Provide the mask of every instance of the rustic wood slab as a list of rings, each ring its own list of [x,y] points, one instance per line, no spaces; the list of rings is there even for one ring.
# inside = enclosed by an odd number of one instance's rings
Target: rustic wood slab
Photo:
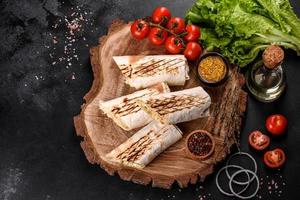
[[[137,183],[146,185],[151,183],[153,187],[170,188],[175,181],[181,187],[187,187],[189,183],[194,184],[199,180],[203,180],[208,175],[212,173],[214,164],[224,159],[229,152],[231,146],[237,141],[234,139],[239,133],[243,115],[246,109],[247,94],[241,89],[244,84],[244,79],[242,75],[238,73],[237,68],[231,68],[227,82],[218,87],[210,88],[203,86],[210,95],[212,99],[211,114],[209,118],[200,119],[178,125],[184,134],[183,138],[164,152],[151,162],[148,166],[141,170],[133,169],[107,163],[101,158],[106,154],[122,143],[136,131],[127,132],[118,127],[114,122],[103,114],[98,107],[98,100],[107,100],[133,92],[134,90],[124,83],[124,78],[121,74],[117,66],[113,61],[112,56],[129,55],[134,55],[141,54],[145,55],[166,54],[164,48],[151,45],[147,40],[138,41],[131,37],[130,30],[130,25],[117,19],[110,27],[107,35],[99,38],[99,45],[90,50],[92,67],[94,74],[94,79],[92,87],[84,97],[85,102],[82,106],[81,114],[73,118],[77,134],[83,137],[81,145],[89,162],[94,164],[98,164],[111,175],[118,173],[121,179]],[[208,159],[204,161],[198,161],[190,159],[184,152],[184,144],[185,138],[188,133],[196,129],[205,129],[213,134],[216,143],[215,150],[212,156]],[[184,87],[171,87],[172,91],[181,89],[194,87],[201,84],[196,75],[195,63],[190,63],[190,79]]]

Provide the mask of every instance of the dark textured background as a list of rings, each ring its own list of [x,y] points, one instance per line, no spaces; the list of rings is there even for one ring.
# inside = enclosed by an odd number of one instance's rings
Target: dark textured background
[[[217,190],[214,181],[215,175],[208,177],[204,184],[197,184],[181,190],[175,185],[171,191],[143,186],[120,180],[117,176],[112,177],[99,167],[88,163],[79,145],[80,139],[75,134],[72,118],[80,112],[80,106],[84,95],[89,89],[93,79],[88,52],[89,47],[97,44],[98,36],[105,34],[111,21],[116,18],[131,20],[148,15],[157,5],[164,5],[170,8],[174,15],[183,16],[185,12],[192,4],[194,0],[173,0],[167,1],[157,0],[145,1],[133,0],[127,1],[123,0],[72,0],[68,1],[48,0],[1,0],[0,9],[0,186],[0,199],[8,200],[77,199],[206,199],[232,199],[223,197]],[[282,98],[273,104],[263,104],[249,98],[248,108],[241,138],[241,149],[251,153],[256,159],[258,163],[259,176],[264,180],[257,199],[299,199],[300,157],[300,116],[300,60],[293,52],[289,52],[284,64],[287,73],[288,89]],[[281,171],[270,171],[263,166],[260,155],[250,150],[247,143],[247,136],[250,131],[256,129],[264,130],[264,119],[271,113],[283,113],[289,118],[289,126],[286,135],[272,141],[272,147],[281,146],[286,152],[289,160]],[[82,28],[72,36],[66,26],[66,19],[71,20],[83,14]],[[300,15],[300,4],[298,0],[293,0],[292,3],[298,16]],[[271,187],[272,194],[267,190],[273,179],[278,184],[280,188]],[[58,43],[52,42],[55,36]],[[221,163],[218,168],[225,164]]]

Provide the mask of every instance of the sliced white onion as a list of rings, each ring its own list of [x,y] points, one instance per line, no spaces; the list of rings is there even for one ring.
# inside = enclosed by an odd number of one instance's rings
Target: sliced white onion
[[[244,170],[244,168],[240,166],[236,165],[227,165],[225,166],[219,170],[216,176],[215,182],[216,180],[216,185],[219,191],[223,194],[229,196],[235,196],[235,194],[231,193],[229,193],[223,190],[220,185],[219,182],[219,175],[220,175],[222,171],[227,170],[229,168],[233,168],[237,169]],[[246,173],[248,177],[248,183],[242,190],[237,193],[237,194],[241,194],[242,193],[246,190],[247,190],[247,189],[251,182],[249,174],[246,171]],[[230,176],[229,178],[231,178]],[[244,183],[243,185],[245,185]]]
[[[250,171],[255,173],[254,174],[258,173],[257,172],[257,164],[254,158],[249,154],[245,152],[238,152],[230,156],[226,163],[226,166],[229,166],[230,164],[230,162],[233,157],[240,156],[245,156],[251,159],[253,163],[254,167],[254,171]],[[249,185],[249,181],[241,181],[233,180],[233,183],[240,185]],[[229,180],[232,176],[233,175],[230,175],[226,167],[225,171],[226,169],[226,174]],[[250,184],[254,179],[255,178],[253,175],[250,180]],[[252,172],[251,174],[253,174]],[[248,176],[249,178],[249,175]]]
[[[241,199],[249,199],[254,197],[257,193],[259,189],[259,181],[258,177],[255,172],[252,171],[247,169],[243,169],[239,170],[233,174],[230,178],[229,183],[229,188],[232,194],[237,197]],[[234,180],[234,177],[238,175],[239,174],[241,173],[244,173],[251,174],[255,179],[257,183],[256,189],[255,190],[252,194],[248,196],[244,196],[240,195],[242,193],[236,193],[233,189],[232,184]]]

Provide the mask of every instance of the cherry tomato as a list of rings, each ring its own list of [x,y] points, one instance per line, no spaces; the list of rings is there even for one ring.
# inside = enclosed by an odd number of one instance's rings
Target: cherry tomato
[[[136,20],[131,26],[131,33],[133,37],[140,40],[145,38],[149,34],[150,28],[149,24],[143,20]]]
[[[201,35],[200,28],[197,26],[190,24],[188,25],[187,25],[185,29],[187,33],[184,37],[185,40],[188,41],[198,41],[198,39],[199,39]]]
[[[261,151],[259,150],[263,150],[265,149],[269,146],[270,142],[270,138],[266,135],[265,136],[262,132],[258,131],[254,131],[249,135],[248,140],[249,144],[255,149]]]
[[[265,152],[264,156],[264,160],[263,158],[265,165],[266,165],[271,168],[278,168],[282,166],[285,162],[286,161],[286,157],[284,151],[282,149],[278,148],[275,149],[270,151]]]
[[[199,43],[195,42],[190,42],[188,43],[187,43],[185,51],[184,49],[184,54],[187,59],[191,61],[193,61],[197,59],[201,54],[202,53],[202,49]]]
[[[173,17],[168,21],[167,28],[170,29],[173,33],[177,34],[182,33],[185,29],[185,23],[183,19],[178,17]]]
[[[165,41],[168,35],[168,33],[164,30],[160,28],[154,27],[155,28],[151,28],[150,32],[148,37],[152,44],[157,45],[162,45]]]
[[[164,7],[158,7],[153,11],[152,15],[152,19],[154,23],[161,24],[163,25],[167,23],[171,17],[171,13],[168,8]]]
[[[287,126],[287,120],[285,116],[278,114],[274,115],[272,115],[267,118],[266,123],[266,127],[269,132],[274,135],[279,135],[283,134]]]
[[[169,37],[168,37],[165,43],[165,47],[167,51],[173,54],[177,54],[180,53],[183,47],[183,44],[181,39],[174,37],[176,36],[171,36]]]

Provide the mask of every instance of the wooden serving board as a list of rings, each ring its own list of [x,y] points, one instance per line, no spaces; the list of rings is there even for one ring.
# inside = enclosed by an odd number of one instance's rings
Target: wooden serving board
[[[111,175],[118,174],[121,179],[137,183],[146,185],[151,183],[153,187],[170,188],[173,183],[177,182],[180,187],[187,187],[189,183],[194,184],[199,180],[203,180],[208,175],[212,173],[214,164],[224,159],[229,152],[231,146],[237,141],[234,139],[239,133],[243,115],[246,109],[247,94],[241,89],[244,84],[244,79],[242,75],[238,73],[237,68],[230,68],[228,81],[219,87],[210,88],[203,86],[197,78],[195,63],[190,63],[190,79],[184,87],[171,87],[172,92],[173,91],[202,85],[212,98],[211,113],[210,117],[179,124],[178,125],[184,134],[183,138],[152,161],[148,166],[141,170],[138,170],[110,164],[102,160],[103,156],[122,143],[136,131],[125,132],[99,110],[98,103],[100,99],[107,100],[134,92],[134,90],[124,83],[124,78],[111,56],[132,55],[140,54],[145,55],[166,54],[164,48],[151,45],[147,40],[138,41],[133,38],[130,33],[130,24],[117,20],[112,23],[107,35],[100,38],[98,46],[94,47],[90,50],[92,67],[94,74],[94,81],[91,89],[84,97],[85,102],[82,106],[81,113],[74,118],[74,122],[77,134],[83,137],[81,146],[89,162],[93,164],[98,164]],[[187,157],[184,150],[184,144],[186,136],[192,131],[198,129],[204,129],[212,133],[216,143],[214,154],[209,159],[202,161],[193,160]]]

